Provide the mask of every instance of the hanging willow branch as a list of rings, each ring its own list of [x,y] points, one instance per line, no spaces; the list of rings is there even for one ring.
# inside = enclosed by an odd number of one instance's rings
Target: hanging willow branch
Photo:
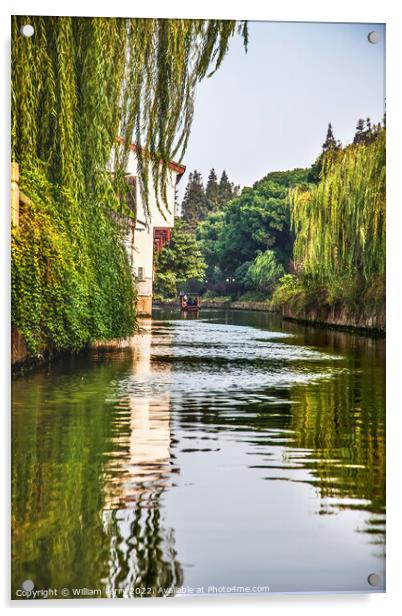
[[[137,144],[138,176],[146,212],[149,216],[149,191],[154,189],[160,207],[166,199],[167,164],[174,156],[181,160],[187,145],[193,116],[194,100],[197,82],[218,70],[227,51],[230,38],[238,31],[247,47],[247,24],[233,21],[203,20],[59,17],[12,17],[12,159],[29,169],[41,164],[52,182],[59,184],[77,196],[93,194],[100,202],[119,194],[129,152],[129,145],[133,141]],[[31,23],[35,31],[31,39],[20,35],[21,25]],[[107,169],[113,149],[114,192]],[[117,133],[123,140],[123,146],[115,141]]]
[[[186,147],[192,120],[195,90],[198,81],[220,66],[236,28],[235,22],[213,21],[50,17],[18,17],[12,20],[12,160],[20,165],[20,188],[27,198],[20,211],[19,226],[12,228],[12,322],[26,342],[31,353],[40,354],[43,349],[78,350],[92,340],[122,338],[133,333],[135,326],[135,293],[131,270],[120,227],[109,209],[124,210],[124,179],[130,142],[137,144],[139,182],[149,218],[148,193],[155,190],[162,212],[166,201],[165,186],[170,158],[182,155]],[[25,38],[20,33],[21,26],[28,23],[34,27],[33,38]],[[244,23],[238,28],[247,43],[247,28]],[[117,134],[122,138],[123,146],[116,141]]]
[[[366,281],[377,275],[385,275],[385,263],[385,128],[380,128],[371,142],[362,144],[349,146],[342,150],[331,151],[324,158],[321,181],[318,185],[298,187],[291,191],[292,223],[296,236],[294,247],[295,260],[302,265],[303,271],[323,281],[343,275],[351,277],[359,276]]]

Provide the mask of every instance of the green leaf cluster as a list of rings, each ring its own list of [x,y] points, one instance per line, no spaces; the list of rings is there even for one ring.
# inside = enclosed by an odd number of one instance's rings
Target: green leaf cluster
[[[140,19],[128,18],[13,16],[12,24],[12,159],[30,168],[38,158],[48,164],[48,178],[73,190],[75,194],[91,191],[112,201],[110,174],[106,170],[113,146],[113,179],[117,195],[124,189],[123,179],[132,141],[136,142],[139,183],[146,211],[149,217],[149,188],[151,178],[160,207],[167,202],[166,189],[170,159],[181,158],[186,149],[193,116],[195,91],[198,82],[219,68],[228,50],[230,38],[239,31],[247,48],[247,23],[230,20]],[[34,27],[34,34],[30,39],[20,35],[20,27],[28,23]],[[122,144],[115,140],[118,133],[122,139]]]
[[[211,213],[197,228],[197,234],[207,266],[207,276],[209,280],[219,281],[231,277],[245,286],[264,284],[261,280],[257,282],[257,272],[260,268],[263,258],[254,266],[255,283],[246,275],[249,268],[259,256],[269,251],[270,257],[266,256],[265,260],[274,258],[283,269],[292,256],[293,239],[290,222],[289,187],[306,180],[308,170],[298,169],[292,171],[270,173],[251,188],[244,188],[240,195],[228,202],[220,211]]]
[[[134,215],[125,205],[127,187],[124,179],[131,143],[136,142],[139,186],[149,220],[149,194],[152,185],[160,210],[167,201],[166,191],[170,159],[181,156],[186,148],[192,120],[196,86],[199,81],[219,68],[227,52],[230,38],[238,31],[247,47],[247,23],[224,20],[144,19],[89,17],[13,16],[12,21],[12,161],[18,162],[21,173],[21,188],[30,201],[23,206],[19,228],[12,231],[12,322],[26,339],[30,350],[38,354],[43,344],[58,349],[78,349],[94,338],[114,338],[132,333],[135,321],[133,284],[121,239],[123,231],[111,211]],[[20,30],[25,23],[33,26],[34,34],[30,39],[21,35]]]
[[[221,210],[226,203],[239,194],[239,187],[230,182],[227,173],[223,170],[219,184],[215,170],[212,168],[209,174],[207,183],[205,189],[201,173],[196,170],[190,173],[183,200],[181,206],[181,214],[191,230],[195,231],[198,224],[202,221],[211,213]]]
[[[290,191],[292,229],[295,234],[294,255],[296,275],[288,275],[282,278],[274,294],[274,301],[279,304],[291,301],[296,308],[303,309],[311,305],[333,305],[337,303],[347,306],[351,313],[363,313],[369,315],[384,308],[385,290],[386,241],[385,234],[386,202],[385,195],[386,164],[385,155],[385,128],[378,125],[369,133],[369,138],[361,139],[349,146],[330,150],[322,155],[320,178],[315,184],[301,184]]]
[[[193,233],[189,229],[186,223],[178,217],[175,222],[175,226],[172,232],[170,242],[164,246],[157,256],[155,261],[156,273],[154,285],[154,293],[156,297],[169,298],[176,297],[180,290],[190,281],[201,281],[204,275],[206,266],[202,258],[200,248]]]
[[[385,152],[385,127],[369,139],[328,153],[324,156],[320,183],[312,185],[302,185],[291,191],[292,226],[295,233],[294,256],[297,267],[304,275],[308,275],[326,287],[329,302],[333,303],[337,298],[356,297],[377,279],[377,286],[381,286],[379,279],[384,279],[386,251],[385,238],[385,181],[386,175]]]
[[[267,293],[271,292],[274,286],[280,278],[284,275],[285,271],[283,265],[278,261],[274,251],[268,250],[263,253],[259,254],[248,268],[247,273],[247,280],[252,288],[267,292]]]
[[[20,185],[28,199],[21,207],[19,228],[12,229],[12,322],[24,337],[31,353],[38,355],[44,346],[52,350],[78,350],[94,339],[108,339],[124,337],[132,333],[135,326],[135,296],[126,252],[120,240],[118,227],[105,209],[91,207],[90,203],[78,202],[65,190],[49,183],[41,172],[22,174]]]

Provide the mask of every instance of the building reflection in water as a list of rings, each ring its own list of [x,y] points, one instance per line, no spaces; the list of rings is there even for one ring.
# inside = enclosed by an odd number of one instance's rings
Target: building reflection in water
[[[174,530],[166,528],[161,503],[164,492],[172,483],[172,474],[175,470],[171,453],[170,396],[168,391],[158,390],[158,384],[152,380],[160,375],[160,365],[157,376],[153,374],[151,361],[152,349],[152,332],[150,323],[143,323],[144,332],[133,339],[132,356],[132,375],[120,384],[120,396],[116,418],[116,429],[111,448],[114,453],[105,466],[105,502],[103,514],[104,531],[110,536],[109,576],[104,582],[110,595],[112,589],[134,592],[135,596],[164,594],[167,588],[173,590],[182,584],[183,575],[174,546]],[[166,383],[166,373],[162,378]]]

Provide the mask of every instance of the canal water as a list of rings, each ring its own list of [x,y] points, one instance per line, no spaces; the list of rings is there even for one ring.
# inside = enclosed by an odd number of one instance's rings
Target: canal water
[[[197,315],[180,315],[174,310],[159,310],[143,326],[143,333],[124,348],[93,350],[90,354],[64,359],[13,381],[13,453],[12,476],[13,514],[13,599],[19,595],[24,581],[32,581],[36,590],[54,589],[64,597],[234,593],[238,592],[383,591],[385,586],[385,358],[384,340],[296,325],[264,313],[203,310]]]

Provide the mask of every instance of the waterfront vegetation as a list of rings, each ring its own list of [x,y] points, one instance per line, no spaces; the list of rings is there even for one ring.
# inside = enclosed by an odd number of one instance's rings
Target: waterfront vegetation
[[[135,290],[122,240],[123,229],[111,211],[135,216],[126,206],[123,179],[131,138],[138,142],[139,188],[147,211],[150,168],[163,202],[168,161],[174,156],[181,158],[189,139],[196,83],[218,69],[228,49],[229,40],[238,30],[247,47],[247,26],[230,21],[28,17],[13,17],[12,76],[12,159],[20,166],[20,188],[23,193],[19,225],[12,228],[12,322],[25,339],[30,352],[38,355],[45,346],[57,350],[78,350],[92,340],[125,337],[136,329]],[[155,298],[172,298],[182,290],[202,292],[211,297],[227,296],[248,301],[267,300],[279,308],[285,304],[300,313],[313,306],[344,306],[350,315],[363,312],[368,315],[383,310],[385,291],[385,126],[359,119],[353,144],[343,147],[335,138],[330,124],[321,153],[310,168],[269,173],[251,187],[238,188],[223,170],[219,177],[212,168],[205,186],[198,170],[191,173],[171,241],[156,258]],[[19,35],[22,23],[33,24],[36,34],[31,40]],[[114,174],[107,169],[113,151]],[[158,154],[148,160],[145,151]],[[115,142],[118,131],[124,142]]]
[[[120,242],[119,230],[103,208],[90,199],[77,200],[59,185],[52,184],[47,180],[44,172],[24,170],[21,176],[20,187],[29,199],[21,208],[19,226],[12,229],[12,320],[14,325],[23,336],[31,353],[40,354],[45,344],[53,350],[78,350],[93,338],[106,339],[128,336],[135,328],[135,313],[133,309],[135,297],[126,253]]]
[[[155,278],[154,299],[171,299],[176,298],[182,286],[192,281],[202,280],[204,273],[206,267],[198,244],[194,236],[187,224],[181,219],[177,219],[171,233],[171,240],[161,252],[156,254],[155,259],[155,265],[157,274]]]
[[[20,188],[25,197],[21,203],[20,224],[12,228],[12,323],[25,339],[30,352],[39,355],[45,346],[51,350],[78,350],[92,340],[125,337],[135,330],[135,293],[126,253],[121,241],[123,230],[110,211],[133,215],[125,205],[125,172],[130,143],[134,140],[138,146],[138,179],[143,201],[148,212],[150,172],[160,195],[160,208],[166,200],[168,161],[175,157],[180,159],[187,146],[193,114],[195,89],[198,82],[218,69],[226,55],[231,37],[238,31],[247,47],[247,24],[228,20],[134,19],[107,18],[15,16],[12,22],[12,160],[20,167]],[[20,27],[28,23],[34,27],[34,37],[21,36]],[[107,168],[113,154],[113,175]],[[123,142],[115,140],[118,132]],[[144,152],[156,154],[148,158]]]
[[[353,143],[344,147],[335,138],[330,124],[321,154],[310,168],[270,173],[264,178],[212,210],[200,209],[197,204],[208,201],[198,176],[196,201],[192,207],[188,197],[194,194],[186,190],[184,214],[191,209],[192,224],[205,267],[205,276],[197,288],[209,299],[225,296],[246,301],[269,300],[273,307],[281,308],[286,303],[297,314],[314,307],[343,307],[349,316],[365,313],[368,317],[384,310],[385,294],[385,124],[372,126],[370,121],[359,120]],[[201,212],[197,220],[196,211]]]
[[[380,310],[385,300],[385,129],[378,127],[362,140],[343,149],[339,148],[330,151],[323,157],[320,181],[316,184],[296,187],[291,193],[291,208],[292,224],[295,234],[294,257],[297,274],[292,280],[286,278],[278,289],[276,296],[281,302],[291,289],[290,299],[296,298],[299,302],[302,296],[305,304],[316,300],[332,305],[339,302],[345,305],[352,314],[363,310],[370,313]]]

